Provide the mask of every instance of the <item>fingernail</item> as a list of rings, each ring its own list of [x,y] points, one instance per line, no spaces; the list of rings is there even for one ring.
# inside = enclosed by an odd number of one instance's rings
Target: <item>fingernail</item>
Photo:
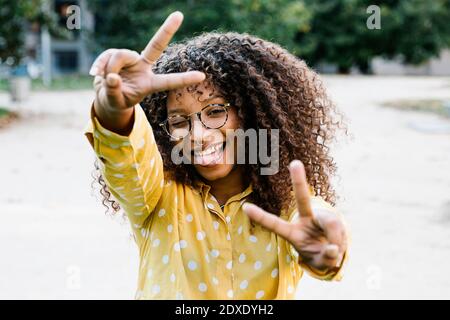
[[[178,11],[175,11],[171,13],[170,16],[177,16],[177,15],[181,17],[179,18],[181,22],[184,18],[184,14],[183,16],[182,12]]]
[[[96,76],[98,72],[98,71],[97,67],[93,66],[92,66],[89,72],[89,75],[94,76]]]
[[[299,167],[301,166],[301,162],[298,160],[294,160],[290,163],[289,168],[292,169],[295,167]]]
[[[245,202],[242,206],[242,209],[245,211],[249,209],[250,209],[251,205],[252,204],[246,203]]]
[[[337,258],[339,253],[338,246],[336,245],[328,245],[328,247],[326,249],[326,255],[330,258]]]
[[[177,10],[178,11],[175,11],[171,14],[177,14],[182,16],[183,18],[183,13],[181,11]]]
[[[200,76],[201,80],[204,80],[206,78],[206,74],[203,72],[197,71],[197,72]]]
[[[117,83],[117,79],[115,77],[108,75],[106,79],[108,85],[111,86],[115,86]]]

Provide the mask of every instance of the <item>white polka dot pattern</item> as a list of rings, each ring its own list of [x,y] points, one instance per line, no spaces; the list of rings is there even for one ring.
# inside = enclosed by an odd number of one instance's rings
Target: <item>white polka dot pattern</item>
[[[172,179],[165,169],[153,135],[153,131],[142,108],[138,104],[135,108],[133,129],[129,136],[121,136],[103,128],[96,117],[91,118],[91,132],[94,136],[94,150],[97,156],[103,158],[99,162],[99,167],[109,188],[119,201],[132,226],[134,240],[138,245],[140,257],[138,286],[135,297],[141,299],[263,299],[284,298],[293,299],[299,278],[303,273],[297,262],[298,255],[290,249],[285,240],[262,228],[252,228],[249,217],[242,211],[242,204],[251,200],[251,185],[226,200],[227,205],[221,211],[210,186],[200,181],[199,185],[186,186]],[[320,206],[329,207],[320,197],[312,197]],[[294,216],[291,210],[289,220]]]

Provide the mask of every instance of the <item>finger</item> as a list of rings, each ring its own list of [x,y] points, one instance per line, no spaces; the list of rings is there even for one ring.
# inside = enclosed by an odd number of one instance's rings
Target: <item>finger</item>
[[[92,76],[97,76],[95,75],[103,76],[106,74],[105,69],[107,63],[110,58],[114,52],[115,52],[119,49],[109,49],[104,51],[95,59],[95,60],[92,65],[90,70],[89,73]]]
[[[324,245],[319,253],[312,256],[310,260],[305,262],[315,268],[322,271],[328,270],[336,267],[338,263],[339,253],[339,248],[335,245]]]
[[[344,262],[344,259],[345,253],[339,253],[338,258],[335,260],[337,260],[334,266],[337,267],[341,267]]]
[[[173,36],[180,26],[182,22],[183,18],[183,14],[181,12],[177,11],[170,14],[155,34],[142,52],[141,54],[147,62],[152,63],[157,60],[169,43]]]
[[[190,71],[188,72],[179,73],[161,74],[155,74],[152,80],[150,84],[149,82],[150,87],[147,91],[153,92],[171,90],[187,86],[201,82],[205,79],[206,75],[202,72],[196,71]]]
[[[106,70],[106,74],[113,73],[118,73],[122,68],[131,66],[138,62],[141,56],[136,52],[131,50],[125,49],[122,49],[114,51],[107,62],[105,70]]]
[[[319,226],[322,230],[325,236],[330,244],[334,244],[340,246],[344,245],[345,239],[345,228],[342,222],[336,214],[330,211],[320,210],[316,210],[314,216],[314,220]]]
[[[279,235],[285,239],[289,241],[292,231],[293,225],[282,219],[274,215],[269,213],[264,210],[253,204],[248,203],[244,203],[243,208],[244,212],[254,221],[260,224],[267,229]]]
[[[311,244],[306,244],[297,249],[297,250],[302,257],[312,258],[315,255],[320,255],[323,250],[323,244],[321,243],[309,243]]]
[[[335,260],[338,258],[339,254],[339,247],[336,245],[334,244],[330,244],[326,246],[324,250],[324,256],[326,259]]]
[[[106,78],[106,93],[108,100],[109,104],[113,106],[124,106],[125,104],[125,100],[121,89],[122,81],[119,75],[114,73],[109,73]]]
[[[105,80],[102,76],[96,75],[93,82],[93,85],[96,92],[99,92],[100,89],[103,85],[104,80]]]
[[[307,182],[305,170],[302,162],[298,160],[293,160],[290,164],[289,168],[295,196],[300,217],[312,217],[313,215],[311,206],[310,201],[310,194]]]
[[[344,254],[340,252],[339,247],[335,245],[328,245],[325,249],[323,254],[324,262],[327,266],[329,268],[337,268],[341,266],[343,260]]]

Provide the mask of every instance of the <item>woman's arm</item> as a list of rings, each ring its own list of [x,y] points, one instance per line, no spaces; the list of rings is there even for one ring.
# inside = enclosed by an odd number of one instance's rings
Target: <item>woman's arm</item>
[[[179,12],[173,12],[166,20],[149,42],[141,54],[127,49],[109,49],[100,54],[94,62],[89,73],[95,77],[94,84],[96,95],[94,106],[94,111],[100,122],[105,128],[121,135],[128,135],[132,127],[133,108],[147,96],[158,91],[166,91],[195,84],[204,80],[206,76],[201,72],[195,71],[167,74],[155,74],[152,69],[153,65],[162,53],[181,24],[184,16]]]
[[[107,129],[101,124],[92,107],[91,112],[91,119],[85,131],[87,137],[92,146],[99,161],[101,173],[110,191],[120,204],[127,214],[134,227],[140,227],[155,207],[162,193],[162,188],[164,181],[162,159],[155,142],[152,130],[141,107],[137,104],[133,109],[133,116],[131,120],[131,127],[129,135],[121,135]]]
[[[172,74],[155,74],[152,70],[153,65],[162,53],[181,24],[183,17],[180,12],[174,12],[166,20],[149,42],[141,54],[127,49],[109,49],[100,54],[91,67],[90,74],[95,76],[94,85],[96,96],[91,112],[91,121],[86,134],[96,154],[100,160],[100,169],[110,191],[117,199],[135,225],[141,225],[153,210],[162,193],[163,175],[162,159],[155,142],[151,126],[139,104],[146,96],[159,91],[166,91],[194,84],[203,81],[205,77],[203,73],[194,71]]]
[[[269,213],[255,205],[246,203],[242,207],[252,220],[260,224],[267,229],[278,234],[288,242],[298,254],[301,262],[316,276],[325,279],[334,279],[341,269],[343,263],[347,257],[348,237],[347,229],[341,216],[336,213],[334,209],[319,197],[312,197],[311,190],[308,184],[304,166],[299,160],[293,160],[289,167],[296,203],[295,208],[290,210],[288,221]],[[315,203],[320,200],[319,206]]]

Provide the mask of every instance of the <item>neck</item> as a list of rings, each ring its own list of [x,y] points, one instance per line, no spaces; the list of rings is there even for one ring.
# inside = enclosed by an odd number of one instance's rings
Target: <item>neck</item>
[[[235,166],[233,169],[226,177],[212,181],[206,181],[211,187],[210,192],[217,200],[221,206],[225,204],[228,199],[237,194],[245,190],[245,183],[242,172],[242,166]]]

